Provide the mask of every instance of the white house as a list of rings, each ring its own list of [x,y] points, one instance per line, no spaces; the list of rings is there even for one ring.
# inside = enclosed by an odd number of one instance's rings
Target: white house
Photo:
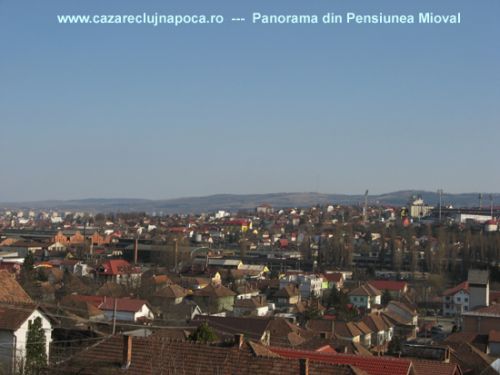
[[[308,299],[312,297],[318,298],[322,296],[322,292],[323,278],[319,276],[315,275],[304,275],[301,274],[297,275],[289,275],[281,279],[280,280],[280,290],[288,285],[293,284],[298,285],[302,299]]]
[[[52,327],[51,323],[45,315],[36,307],[27,305],[14,305],[7,307],[5,306],[0,307],[0,373],[15,373],[23,364],[25,360],[27,344],[27,336],[29,324],[39,318],[41,319],[42,327],[45,332],[45,348],[48,361],[49,357],[49,349],[51,341]]]
[[[367,284],[362,285],[357,288],[353,290],[348,294],[350,302],[354,305],[359,308],[370,309],[375,305],[381,305],[381,298],[382,294],[381,291],[371,285],[372,284],[367,283]]]
[[[442,308],[444,316],[453,316],[460,315],[464,312],[470,311],[469,310],[470,294],[469,290],[469,286],[467,280],[458,285],[453,288],[447,290],[443,292],[442,301]]]
[[[103,303],[97,307],[104,312],[107,318],[111,320],[115,317],[119,321],[136,321],[144,319],[147,320],[154,320],[154,314],[146,300],[123,298],[106,298]],[[114,311],[116,306],[116,312]]]

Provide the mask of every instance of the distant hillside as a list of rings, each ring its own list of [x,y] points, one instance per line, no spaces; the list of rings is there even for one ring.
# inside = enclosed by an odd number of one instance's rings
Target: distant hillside
[[[22,202],[14,203],[0,203],[0,208],[19,209],[51,209],[67,211],[106,212],[127,212],[134,211],[173,213],[195,213],[215,211],[220,209],[233,211],[241,209],[252,209],[263,203],[267,203],[276,208],[287,207],[306,207],[318,204],[324,204],[328,203],[350,205],[362,204],[364,200],[364,195],[329,194],[313,193],[273,193],[271,194],[223,194],[200,197],[192,197],[162,200],[132,199],[117,198],[107,199],[88,199],[59,201],[55,200],[51,201]],[[369,195],[369,203],[393,206],[401,206],[406,204],[413,195],[420,195],[426,203],[437,206],[438,196],[436,192],[406,190],[377,195]],[[451,204],[455,207],[469,207],[478,206],[478,193],[463,193],[461,194],[443,194],[442,200],[444,204]],[[495,204],[500,204],[500,193],[493,194]],[[483,198],[483,205],[489,205],[489,199],[486,193]]]

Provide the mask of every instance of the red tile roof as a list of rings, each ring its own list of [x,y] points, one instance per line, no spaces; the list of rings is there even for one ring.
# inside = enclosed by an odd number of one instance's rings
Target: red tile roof
[[[132,337],[130,367],[122,368],[123,338],[118,336],[107,339],[71,357],[68,361],[59,363],[50,369],[50,374],[125,374],[181,374],[188,375],[211,374],[232,375],[236,374],[247,375],[264,374],[268,375],[299,374],[300,366],[298,359],[294,360],[277,357],[267,351],[265,347],[252,345],[244,343],[241,347],[236,346],[221,346],[171,340],[154,335],[149,337]],[[310,360],[309,365],[309,375],[346,375],[365,374],[348,365],[337,365],[326,362],[318,362]]]
[[[327,281],[337,283],[341,281],[343,277],[343,274],[341,273],[326,273],[322,275]]]
[[[121,259],[114,259],[105,262],[101,265],[103,270],[101,273],[105,275],[117,275],[133,273],[137,273],[139,271],[132,267],[128,261]]]
[[[403,281],[385,280],[372,280],[368,283],[379,290],[385,290],[397,292],[401,292],[405,291],[407,287],[407,283]]]
[[[451,296],[461,291],[465,291],[465,292],[469,293],[469,286],[467,281],[465,281],[452,288],[448,289],[443,292],[443,296]]]
[[[283,357],[290,358],[307,358],[314,361],[323,362],[339,365],[350,365],[360,369],[371,375],[409,375],[412,368],[412,362],[409,360],[384,357],[338,354],[331,354],[300,350],[295,350],[286,348],[270,347],[271,350]]]

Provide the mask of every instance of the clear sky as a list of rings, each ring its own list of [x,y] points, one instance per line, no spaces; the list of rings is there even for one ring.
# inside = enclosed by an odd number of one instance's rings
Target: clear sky
[[[223,193],[254,193],[308,191],[331,193],[380,193],[403,189],[443,189],[449,192],[500,191],[500,2],[496,0],[389,1],[381,0],[131,0],[0,0],[0,201],[110,197],[166,198]],[[274,13],[377,12],[412,14],[421,11],[462,14],[461,25],[258,25],[228,22],[231,17],[250,17],[253,11]],[[227,19],[223,25],[198,26],[96,25],[58,25],[56,14],[119,14],[155,12],[164,13],[222,13]]]

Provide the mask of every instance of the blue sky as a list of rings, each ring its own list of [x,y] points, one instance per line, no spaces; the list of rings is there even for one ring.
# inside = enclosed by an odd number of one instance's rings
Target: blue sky
[[[110,197],[166,198],[224,193],[261,193],[287,191],[317,191],[329,193],[379,193],[403,189],[443,189],[449,192],[498,191],[500,181],[498,147],[500,136],[500,2],[494,0],[475,2],[459,0],[430,1],[250,0],[135,1],[121,0],[46,0],[42,1],[0,0],[0,201]],[[463,13],[461,25],[279,25],[225,24],[216,26],[74,25],[57,25],[56,14],[121,14],[153,12],[166,13],[219,13],[229,17],[249,17],[253,11],[274,13],[377,12],[414,14],[420,11]]]

